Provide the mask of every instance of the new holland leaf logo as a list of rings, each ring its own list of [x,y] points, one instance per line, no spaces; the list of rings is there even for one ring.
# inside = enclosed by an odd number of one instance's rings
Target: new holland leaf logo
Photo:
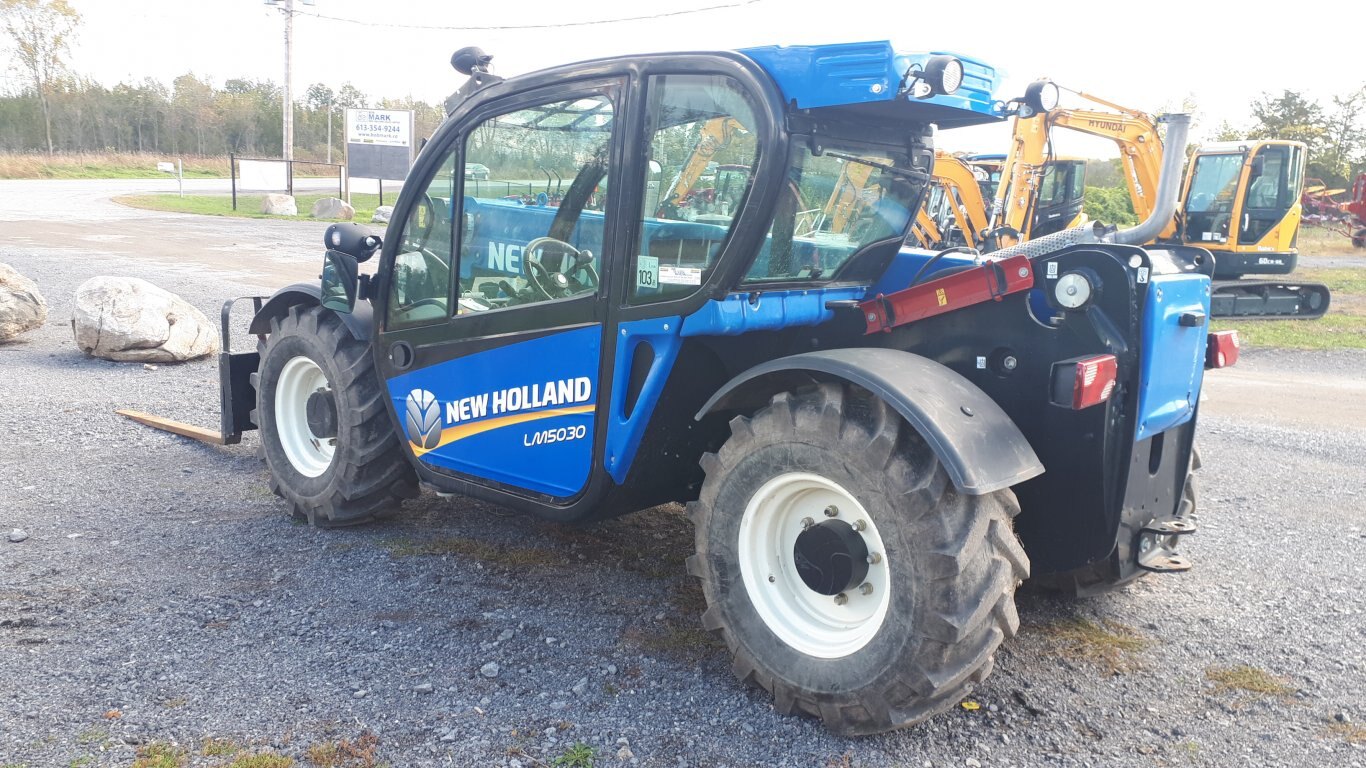
[[[440,443],[443,423],[440,406],[432,392],[415,388],[407,397],[405,424],[410,441],[415,446],[428,450],[435,449]]]

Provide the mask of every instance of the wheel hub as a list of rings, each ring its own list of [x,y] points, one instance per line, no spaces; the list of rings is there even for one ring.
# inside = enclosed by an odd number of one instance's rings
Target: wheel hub
[[[836,520],[827,521],[809,526],[798,535],[793,550],[794,564],[803,583],[810,589],[822,595],[832,596],[851,590],[864,582],[869,568],[869,550],[862,537],[849,523]]]
[[[335,396],[331,389],[317,389],[308,396],[305,408],[308,427],[313,436],[322,439],[336,438],[337,434],[337,427],[338,417]]]

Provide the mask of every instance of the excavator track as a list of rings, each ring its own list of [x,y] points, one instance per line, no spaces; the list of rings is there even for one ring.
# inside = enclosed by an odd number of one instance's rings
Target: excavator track
[[[1330,295],[1328,287],[1322,284],[1287,280],[1264,281],[1244,280],[1214,281],[1210,312],[1214,318],[1267,319],[1316,319],[1322,317],[1329,309]]]

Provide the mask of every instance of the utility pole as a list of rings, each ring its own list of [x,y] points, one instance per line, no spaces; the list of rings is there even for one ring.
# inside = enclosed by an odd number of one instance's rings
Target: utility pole
[[[285,26],[285,76],[283,90],[283,158],[288,161],[293,159],[293,121],[292,98],[292,52],[293,38],[294,0],[284,0]]]
[[[282,121],[283,160],[293,160],[293,136],[292,59],[294,10],[295,0],[265,0],[266,4],[279,8],[285,14],[285,72],[283,90]],[[314,5],[316,0],[300,0],[305,5]]]
[[[333,103],[330,99],[328,102],[327,123],[327,163],[332,164],[332,121]]]

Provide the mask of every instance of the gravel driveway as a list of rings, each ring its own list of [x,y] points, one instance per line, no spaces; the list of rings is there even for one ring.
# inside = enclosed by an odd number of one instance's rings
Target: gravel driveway
[[[240,282],[242,269],[167,269],[162,261],[104,252],[87,240],[0,244],[0,259],[37,281],[52,305],[49,324],[0,352],[0,766],[148,765],[229,765],[245,756],[278,752],[298,765],[487,766],[1360,766],[1366,763],[1366,423],[1278,419],[1274,402],[1262,410],[1208,403],[1202,418],[1202,530],[1186,548],[1197,567],[1189,574],[1150,578],[1120,594],[1073,603],[1027,589],[1019,597],[1022,630],[999,654],[995,673],[967,702],[921,726],[877,738],[838,739],[810,720],[777,715],[766,697],[734,681],[724,652],[699,627],[701,593],[683,571],[693,532],[678,508],[665,507],[585,529],[555,527],[484,503],[425,494],[389,519],[353,530],[321,531],[292,523],[266,487],[253,436],[228,449],[205,446],[124,421],[112,410],[129,407],[204,425],[217,424],[216,366],[210,361],[151,369],[85,358],[74,347],[68,322],[75,285],[96,273],[143,277],[181,294],[213,318],[223,298],[272,288]],[[1250,353],[1245,363],[1270,379],[1322,363],[1346,381],[1366,380],[1366,354],[1311,354]],[[194,227],[194,219],[162,216],[167,226]],[[104,220],[97,226],[116,235],[120,221]]]

